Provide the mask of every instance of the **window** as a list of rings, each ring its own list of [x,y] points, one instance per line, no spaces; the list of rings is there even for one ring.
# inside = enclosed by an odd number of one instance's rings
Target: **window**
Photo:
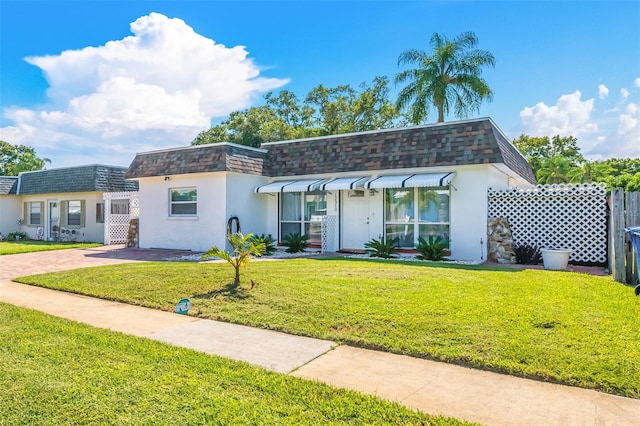
[[[85,201],[79,200],[70,200],[68,201],[62,201],[61,204],[62,212],[61,216],[62,218],[61,222],[62,222],[61,226],[65,227],[76,228],[80,228],[85,226]]]
[[[412,248],[417,244],[418,236],[428,240],[429,236],[440,236],[449,241],[449,192],[445,190],[436,190],[429,188],[404,188],[400,189],[385,189],[385,232],[386,238],[399,238],[399,247]]]
[[[180,189],[170,189],[170,216],[197,216],[197,188],[182,188]]]
[[[105,207],[104,203],[97,203],[96,206],[96,223],[104,223]]]
[[[29,202],[28,205],[27,225],[35,226],[42,225],[42,209],[43,211],[42,204],[44,203],[38,202]]]
[[[280,240],[282,241],[287,235],[292,234],[308,235],[310,244],[317,245],[321,244],[321,225],[323,217],[326,215],[326,193],[322,191],[313,191],[311,192],[302,192],[282,193],[280,199],[281,203],[280,214]]]
[[[110,214],[129,214],[129,200],[127,199],[115,199],[111,201],[111,206],[110,210],[111,210]]]
[[[73,200],[75,201],[68,201],[67,219],[66,224],[69,226],[81,226],[81,217],[82,205],[81,201]]]

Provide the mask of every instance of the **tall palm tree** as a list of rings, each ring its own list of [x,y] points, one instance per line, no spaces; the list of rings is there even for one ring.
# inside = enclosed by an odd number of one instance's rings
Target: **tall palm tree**
[[[551,184],[568,183],[569,179],[567,176],[571,168],[570,161],[562,157],[557,156],[545,160],[536,174],[538,183],[543,184]]]
[[[450,40],[437,33],[433,34],[430,41],[431,52],[414,49],[407,50],[401,53],[398,59],[398,65],[410,65],[416,67],[399,72],[394,79],[396,84],[408,83],[398,94],[397,107],[402,110],[409,106],[409,120],[416,125],[424,122],[432,106],[438,110],[438,122],[444,122],[444,117],[453,109],[457,118],[465,118],[470,112],[478,111],[482,100],[492,101],[493,93],[484,79],[480,77],[483,66],[495,67],[495,57],[488,51],[477,49],[478,40],[473,32],[465,32]]]

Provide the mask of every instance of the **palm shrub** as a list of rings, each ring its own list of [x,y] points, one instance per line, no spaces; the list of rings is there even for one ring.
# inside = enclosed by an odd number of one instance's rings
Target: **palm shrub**
[[[529,244],[515,244],[514,247],[514,252],[517,264],[521,264],[534,265],[538,264],[542,262],[542,256],[540,251],[537,246],[533,246]]]
[[[256,242],[264,244],[265,248],[264,255],[268,256],[272,254],[276,251],[275,240],[271,235],[262,234],[260,235],[253,235],[252,239]]]
[[[305,251],[307,249],[309,236],[307,235],[301,235],[296,233],[294,234],[290,234],[286,236],[283,240],[282,244],[287,247],[285,251],[288,253],[296,253]]]
[[[382,236],[379,240],[373,239],[366,243],[365,244],[365,250],[371,257],[390,258],[396,257],[395,253],[398,247],[399,241],[398,237],[384,240],[386,239]]]
[[[232,265],[235,270],[235,276],[233,286],[237,288],[240,284],[240,268],[247,265],[252,257],[258,257],[264,254],[265,250],[265,246],[263,242],[256,241],[251,233],[244,235],[240,232],[229,234],[228,240],[232,248],[230,252],[225,250],[221,250],[216,246],[211,247],[207,252],[202,255],[203,258],[214,256],[223,259]]]
[[[423,237],[418,237],[418,244],[415,249],[420,253],[417,257],[422,260],[440,261],[445,259],[447,249],[449,245],[449,241],[441,236],[435,236],[430,235],[426,241]]]

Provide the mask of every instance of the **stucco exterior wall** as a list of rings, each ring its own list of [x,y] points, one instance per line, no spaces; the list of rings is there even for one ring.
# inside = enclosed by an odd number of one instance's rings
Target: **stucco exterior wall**
[[[17,220],[21,218],[22,216],[21,204],[17,195],[2,195],[0,198],[0,233],[5,239],[7,234],[11,232],[18,231],[18,227]]]
[[[268,207],[267,196],[255,193],[256,188],[267,183],[268,179],[262,176],[234,173],[227,173],[226,184],[226,200],[227,212],[224,224],[225,230],[229,218],[234,216],[239,218],[242,234],[252,233],[256,235],[265,234],[271,234],[275,238],[277,234],[269,232],[268,221]]]
[[[19,217],[26,221],[22,227],[22,231],[27,233],[28,238],[36,238],[36,233],[38,226],[28,225],[24,213],[24,203],[29,202],[44,202],[44,212],[41,213],[43,219],[42,225],[45,231],[45,239],[49,239],[49,229],[50,225],[49,216],[49,201],[56,201],[60,207],[62,202],[67,201],[84,201],[85,211],[85,221],[83,227],[75,226],[65,226],[61,220],[59,224],[60,228],[65,228],[74,229],[78,232],[77,241],[104,243],[104,223],[96,223],[96,204],[103,203],[102,192],[95,192],[77,193],[73,193],[38,194],[18,196],[19,202],[18,211]],[[60,208],[60,218],[62,218],[62,212]]]

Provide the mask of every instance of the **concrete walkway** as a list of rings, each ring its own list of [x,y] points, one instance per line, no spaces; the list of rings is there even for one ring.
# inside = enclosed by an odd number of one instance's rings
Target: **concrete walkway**
[[[490,425],[640,425],[640,400],[620,397],[584,389],[541,382],[404,356],[336,345],[332,342],[196,318],[9,282],[11,278],[20,275],[89,266],[148,260],[158,260],[175,255],[168,252],[105,248],[34,253],[22,255],[0,256],[0,301],[10,303],[96,326],[156,340],[258,365],[268,369],[371,394],[432,414],[440,414]]]

